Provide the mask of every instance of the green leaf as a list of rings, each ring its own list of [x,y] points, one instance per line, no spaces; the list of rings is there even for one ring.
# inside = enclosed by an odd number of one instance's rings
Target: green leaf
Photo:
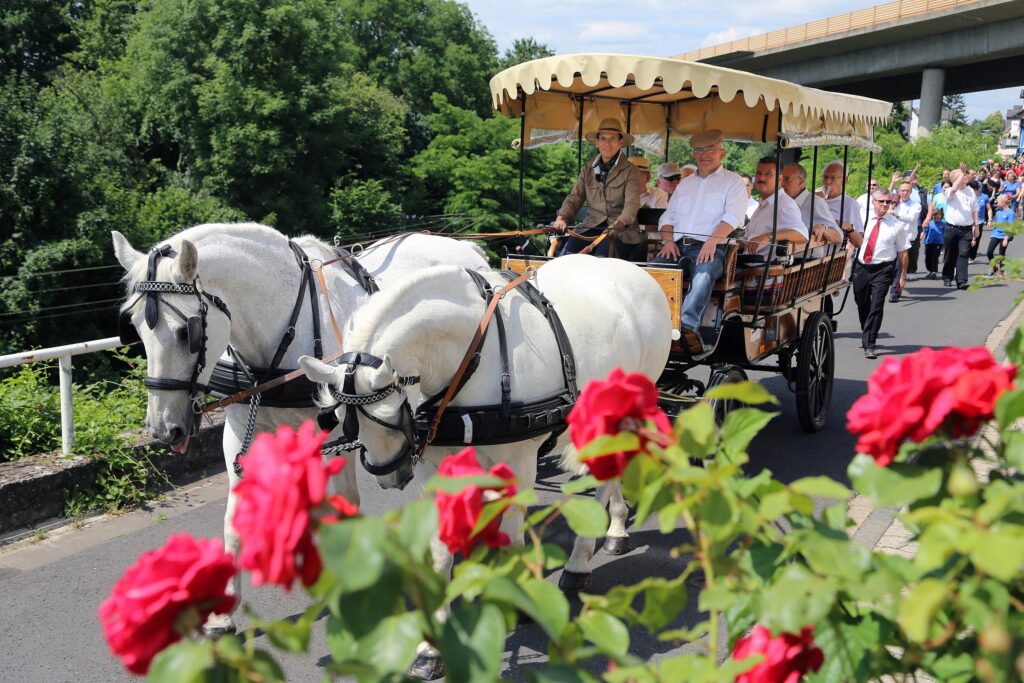
[[[269,640],[277,647],[285,651],[295,653],[305,653],[308,648],[312,621],[319,614],[319,607],[314,607],[316,613],[311,618],[301,617],[294,623],[286,619],[273,621],[259,620],[252,620],[255,626],[264,630]]]
[[[455,566],[454,577],[448,585],[446,593],[446,601],[450,602],[461,596],[471,600],[476,598],[494,575],[494,570],[487,566],[473,562],[464,562]]]
[[[198,643],[188,640],[182,640],[163,649],[153,660],[149,668],[147,680],[153,683],[200,683],[205,681],[205,671],[214,665],[213,650],[210,643]]]
[[[381,671],[404,673],[414,660],[417,648],[422,639],[420,614],[414,613],[406,613],[399,615],[385,618],[369,633],[356,639],[354,645],[354,657],[363,662],[372,664]]]
[[[970,553],[971,560],[979,570],[1004,582],[1008,582],[1020,577],[1024,564],[1024,536],[1019,527],[1005,527],[979,533],[980,537]]]
[[[763,386],[759,382],[749,381],[720,384],[707,390],[703,397],[707,399],[716,399],[737,400],[750,405],[756,405],[766,403],[778,405],[780,401]]]
[[[1015,364],[1019,366],[1024,365],[1024,327],[1018,326],[1014,331],[1010,339],[1007,343],[1005,349],[1008,359]]]
[[[528,669],[528,680],[532,683],[598,683],[598,679],[588,672],[575,666],[566,664],[545,665],[542,669]]]
[[[1024,416],[1024,387],[1019,387],[1012,390],[1004,392],[997,401],[995,408],[995,416],[1000,430],[1004,430],[1009,426],[1015,423],[1020,417]]]
[[[531,599],[536,607],[537,612],[544,616],[538,623],[543,624],[545,629],[552,638],[556,640],[560,638],[568,625],[570,609],[568,600],[557,586],[542,579],[533,578],[519,583],[524,591]]]
[[[679,414],[676,420],[676,431],[678,435],[679,445],[688,456],[700,458],[710,455],[717,438],[717,428],[712,410],[709,404],[705,402],[701,402]]]
[[[888,642],[893,629],[889,622],[883,622],[873,615],[869,614],[854,623],[849,623],[832,619],[818,625],[814,633],[815,645],[823,651],[824,661],[821,669],[815,675],[808,677],[810,681],[825,683],[836,681],[866,681],[873,678],[870,674],[873,650],[881,643]]]
[[[870,456],[860,454],[855,456],[848,468],[848,474],[857,491],[874,499],[877,504],[902,506],[933,496],[941,489],[943,471],[938,467],[928,468],[900,463],[892,463],[886,467],[879,467]]]
[[[468,603],[453,609],[447,619],[441,639],[441,651],[446,670],[446,680],[455,683],[472,683],[476,681],[496,681],[501,670],[506,632],[505,619],[499,606],[486,603],[482,604]]]
[[[543,609],[525,589],[507,577],[496,577],[485,586],[483,594],[484,599],[509,606],[529,616],[548,633],[551,638],[556,639],[560,636],[565,627],[568,617],[568,608],[567,603],[563,614],[560,606],[554,607],[545,605]],[[534,592],[540,595],[542,590],[534,588]]]
[[[640,623],[652,632],[656,632],[670,625],[685,607],[688,601],[688,592],[681,578],[671,580],[658,578],[644,581],[647,586],[644,592],[644,606],[639,618]]]
[[[385,537],[387,530],[383,519],[376,517],[359,517],[320,527],[318,543],[324,561],[334,575],[342,591],[355,591],[370,587],[379,579],[385,564]]]
[[[358,638],[374,630],[382,620],[394,614],[402,608],[402,573],[395,565],[388,565],[382,573],[377,582],[369,588],[345,594],[339,601],[340,615],[346,629]]]
[[[835,600],[836,590],[834,583],[813,574],[803,566],[795,564],[789,564],[771,585],[763,590],[761,601],[761,623],[772,630],[796,633],[805,625],[814,624],[824,619],[831,609]]]
[[[583,498],[570,498],[561,504],[561,511],[572,530],[579,536],[590,538],[598,538],[603,536],[608,529],[609,519],[605,508],[595,500]]]
[[[900,626],[910,639],[919,643],[928,640],[937,613],[948,596],[949,588],[946,583],[934,578],[925,578],[916,585],[900,600],[897,610],[897,620]]]
[[[751,408],[741,408],[730,411],[726,416],[723,422],[721,432],[721,446],[724,451],[734,455],[745,452],[753,438],[779,413],[767,412]],[[720,385],[723,387],[732,385]]]
[[[870,566],[870,553],[866,547],[859,542],[851,540],[846,533],[817,525],[815,529],[802,533],[793,544],[803,555],[812,569],[820,575],[841,577],[851,582],[858,582]]]
[[[403,547],[414,557],[421,557],[429,548],[430,542],[437,532],[438,516],[437,508],[432,500],[424,499],[408,503],[403,507],[398,528],[398,537]]]
[[[592,475],[588,474],[570,480],[561,485],[561,490],[564,495],[573,495],[586,492],[600,487],[603,484]]]
[[[264,681],[266,683],[282,683],[286,680],[283,670],[271,654],[257,649],[249,660],[251,672],[260,677],[252,676],[252,679]]]
[[[482,507],[480,516],[471,531],[471,536],[479,534],[494,520],[500,517],[504,512],[512,503],[510,499],[504,498],[499,499],[486,503]]]
[[[817,497],[830,498],[843,501],[848,500],[853,497],[853,493],[848,489],[834,480],[826,476],[813,476],[799,479],[789,484],[789,488],[802,494]]]
[[[544,568],[550,570],[556,569],[564,566],[568,558],[566,551],[556,544],[550,543],[543,543],[542,548],[544,559]]]
[[[503,489],[509,482],[501,477],[485,474],[471,476],[447,477],[436,475],[429,480],[425,487],[425,492],[430,493],[443,492],[451,494],[458,493],[471,486],[489,489]]]
[[[738,511],[731,499],[722,492],[712,488],[698,504],[697,512],[701,525],[701,530],[707,533],[713,540],[718,541],[729,538],[735,532],[734,525],[738,518]]]
[[[1009,464],[1018,471],[1024,471],[1024,432],[1013,430],[1007,430],[1002,433],[1001,438],[1004,448],[1004,456]]]
[[[630,641],[628,629],[620,620],[615,617],[603,612],[588,611],[578,617],[577,623],[580,627],[585,638],[593,643],[604,652],[622,656],[627,653]]]
[[[787,488],[764,495],[759,503],[758,512],[765,520],[772,521],[793,510],[793,506],[791,502],[791,493]]]
[[[615,435],[602,435],[588,443],[584,448],[579,451],[579,456],[581,460],[622,451],[634,451],[640,448],[640,441],[637,434],[630,432],[621,432]]]

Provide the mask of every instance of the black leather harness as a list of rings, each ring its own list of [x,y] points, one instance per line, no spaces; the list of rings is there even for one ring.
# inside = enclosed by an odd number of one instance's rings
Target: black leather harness
[[[501,373],[499,380],[501,398],[498,404],[472,407],[449,406],[443,414],[432,437],[429,432],[435,418],[440,400],[451,389],[450,385],[426,399],[413,414],[403,387],[420,382],[418,376],[399,377],[396,382],[372,393],[360,394],[355,392],[355,369],[360,366],[379,368],[384,361],[366,352],[348,352],[339,358],[339,366],[345,368],[341,391],[328,387],[336,403],[322,411],[318,420],[322,429],[329,430],[338,425],[337,408],[346,406],[343,422],[344,438],[355,442],[359,431],[357,413],[386,428],[403,434],[405,441],[401,450],[382,464],[369,463],[365,457],[365,449],[360,446],[360,459],[365,469],[374,476],[383,476],[394,472],[428,445],[446,446],[489,445],[513,443],[548,434],[548,438],[538,451],[538,456],[548,453],[567,426],[565,421],[577,398],[576,367],[570,342],[553,304],[532,284],[525,282],[516,289],[546,317],[556,341],[564,383],[563,388],[545,396],[528,401],[512,402],[510,367],[506,329],[500,308],[496,308],[494,318],[498,333]],[[378,402],[397,391],[404,395],[398,424],[382,421],[364,407]],[[476,271],[466,269],[486,303],[495,295],[495,287]],[[478,369],[483,346],[482,342],[455,390],[456,395]],[[505,271],[500,274],[510,282],[516,278],[517,274]]]

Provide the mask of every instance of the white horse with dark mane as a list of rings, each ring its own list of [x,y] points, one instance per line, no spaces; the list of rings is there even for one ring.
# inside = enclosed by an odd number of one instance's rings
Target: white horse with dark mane
[[[277,370],[296,368],[299,356],[312,353],[315,347],[313,319],[319,317],[324,357],[338,350],[323,292],[311,297],[308,280],[315,277],[307,266],[305,272],[297,259],[301,255],[314,265],[335,259],[339,254],[329,245],[309,235],[291,240],[271,227],[251,224],[209,224],[192,227],[164,241],[147,255],[135,250],[119,232],[112,232],[115,255],[127,272],[125,279],[130,293],[124,306],[146,349],[149,393],[146,423],[151,434],[177,452],[184,452],[198,420],[196,410],[218,360],[233,361],[225,353],[228,348],[250,368],[270,369],[277,354]],[[411,234],[372,244],[359,255],[358,262],[385,291],[396,277],[426,267],[444,264],[483,271],[490,270],[480,247],[440,236]],[[370,295],[340,264],[323,267],[331,309],[342,326]],[[303,400],[285,400],[279,404],[293,407],[259,407],[254,424],[255,431],[271,431],[284,424],[295,426],[316,417],[318,411],[308,390]],[[226,407],[223,448],[231,489],[239,480],[233,466],[245,438],[250,406],[239,403]],[[354,462],[332,483],[336,491],[358,505]],[[240,542],[231,525],[236,499],[229,492],[224,527],[225,548],[237,554]],[[207,630],[215,635],[234,628],[230,615],[212,615]],[[292,326],[295,337],[285,346],[280,341]],[[230,588],[237,595],[241,582],[236,576]],[[296,304],[301,290],[305,300]]]
[[[413,420],[423,402],[430,403],[450,385],[485,312],[486,301],[477,278],[458,267],[441,266],[412,273],[372,298],[351,317],[343,336],[345,353],[335,367],[305,356],[299,362],[311,380],[327,385],[321,401],[335,405],[339,421],[348,419],[366,450],[361,459],[384,488],[404,487],[413,476],[421,483],[436,473],[443,457],[460,449],[462,444],[426,447],[423,459],[414,465],[413,454],[420,443]],[[655,382],[666,365],[671,345],[671,320],[666,297],[654,279],[634,265],[621,260],[577,255],[554,259],[535,273],[536,288],[553,304],[574,356],[575,381],[581,389],[590,379],[603,378],[614,368],[643,373]],[[502,363],[501,341],[493,320],[481,349],[479,365],[458,392],[447,410],[464,414],[479,406],[500,411],[504,400],[514,406],[542,402],[566,391],[567,382],[562,349],[545,313],[518,288],[505,295],[498,307],[506,329],[507,367]],[[538,451],[550,435],[551,430],[497,443],[493,433],[475,451],[484,470],[499,462],[508,462],[522,486],[532,486],[536,480]],[[577,538],[560,583],[566,589],[580,589],[588,582],[596,539]],[[413,673],[429,679],[441,674],[438,654],[422,648]],[[502,521],[502,530],[518,543],[523,542],[523,509],[509,508]],[[436,570],[448,575],[454,559],[445,545],[435,538],[431,545]],[[625,504],[615,495],[609,536],[625,537]],[[572,463],[576,455],[566,432],[559,435],[553,448],[563,450],[563,461]],[[491,420],[464,418],[466,442],[473,442],[473,431]],[[492,272],[483,276],[496,290],[508,282],[500,274]],[[604,486],[598,499],[605,504],[616,486]],[[510,375],[510,396],[502,396],[502,375]],[[517,424],[534,423],[524,418]]]

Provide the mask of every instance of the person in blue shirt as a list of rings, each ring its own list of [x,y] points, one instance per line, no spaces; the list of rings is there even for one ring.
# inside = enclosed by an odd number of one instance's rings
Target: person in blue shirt
[[[932,213],[933,218],[929,223],[924,235],[926,276],[927,279],[936,279],[939,266],[939,257],[942,249],[946,225],[942,208],[935,208]]]
[[[1007,171],[1005,180],[1000,188],[1000,193],[1006,195],[1010,200],[1009,208],[1014,211],[1015,216],[1022,191],[1022,184],[1017,178],[1015,171]]]
[[[941,180],[937,182],[933,189],[931,194],[933,195],[937,194],[942,191],[943,183],[949,182],[951,170],[949,169],[943,169],[942,174]]]
[[[998,208],[994,215],[991,234],[987,251],[990,267],[990,276],[1005,277],[1003,270],[1003,258],[997,263],[993,263],[996,248],[998,247],[1000,256],[1005,258],[1006,250],[1013,237],[1006,234],[1003,227],[1015,221],[1015,212],[1010,208],[1011,202],[1008,195],[998,195],[996,202]]]

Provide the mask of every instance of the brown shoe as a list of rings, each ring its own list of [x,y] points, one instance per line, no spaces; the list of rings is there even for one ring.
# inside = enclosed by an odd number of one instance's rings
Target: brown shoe
[[[683,326],[682,331],[682,339],[691,353],[694,354],[699,354],[704,352],[704,345],[698,331]]]

